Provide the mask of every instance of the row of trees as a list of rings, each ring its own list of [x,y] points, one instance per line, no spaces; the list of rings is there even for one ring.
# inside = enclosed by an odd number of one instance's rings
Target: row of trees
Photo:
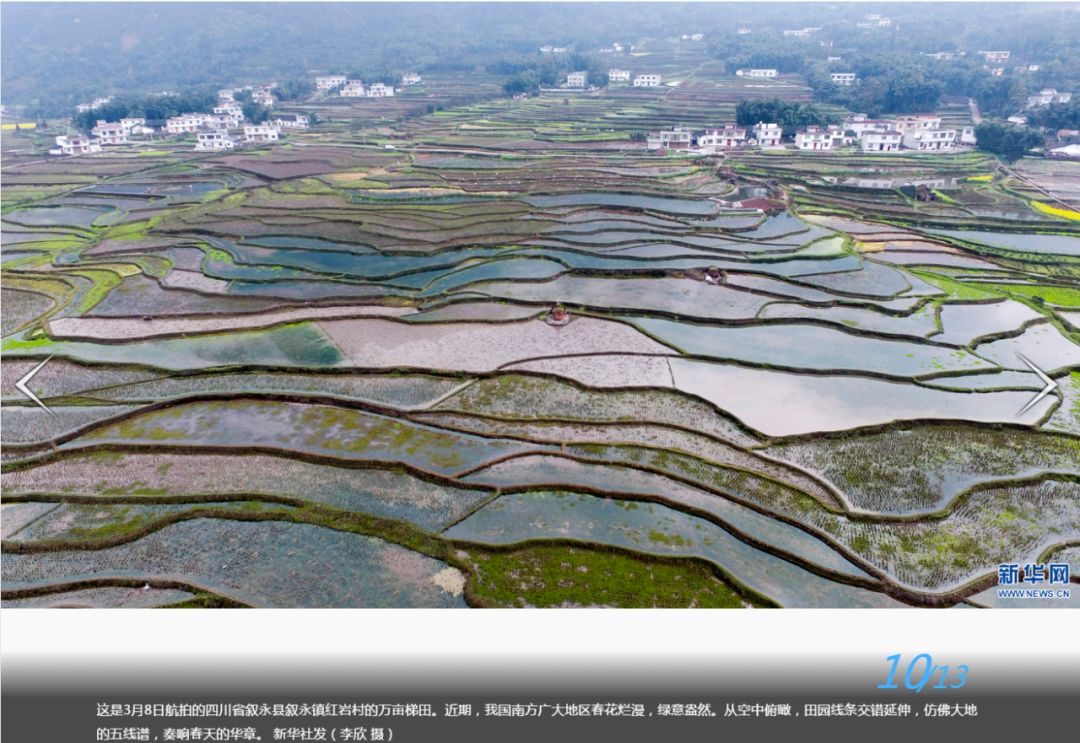
[[[796,128],[814,125],[821,126],[838,123],[838,118],[827,114],[814,104],[787,101],[777,98],[770,99],[750,100],[739,101],[736,105],[736,120],[739,125],[751,126],[759,122],[779,123],[786,134],[791,134]]]
[[[176,94],[138,95],[120,96],[96,109],[76,114],[73,120],[75,127],[87,132],[94,127],[98,120],[117,121],[123,118],[144,118],[152,120],[159,120],[186,113],[210,113],[218,104],[216,92],[208,89],[199,89]],[[273,90],[274,97],[281,101],[304,99],[314,91],[314,84],[304,77],[278,83]],[[243,90],[234,93],[234,100],[241,104],[244,116],[254,123],[262,123],[269,119],[272,110],[253,101],[251,91]]]
[[[976,133],[979,149],[999,155],[1011,161],[1020,158],[1028,151],[1043,144],[1045,139],[1044,134],[1040,131],[1031,127],[1011,125],[993,121],[985,121],[976,126]]]
[[[211,112],[217,101],[215,92],[206,89],[167,95],[133,96],[118,96],[108,103],[96,109],[76,114],[73,120],[75,127],[87,132],[95,126],[97,120],[117,121],[123,118],[141,117],[148,119],[163,119],[189,112]]]
[[[1052,104],[1048,106],[1035,109],[1028,113],[1028,122],[1051,130],[1064,129],[1080,129],[1080,100],[1075,100],[1062,104]]]
[[[271,91],[275,98],[282,101],[294,101],[306,99],[312,95],[315,91],[315,86],[313,81],[308,77],[298,77],[280,83]]]

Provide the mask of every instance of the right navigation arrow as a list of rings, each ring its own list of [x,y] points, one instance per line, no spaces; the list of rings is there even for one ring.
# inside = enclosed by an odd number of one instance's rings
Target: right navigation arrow
[[[1019,358],[1037,374],[1046,386],[1031,400],[1019,411],[1018,415],[1022,415],[1047,395],[1058,387],[1058,383],[1049,377],[1031,361],[1022,354],[1018,354]]]

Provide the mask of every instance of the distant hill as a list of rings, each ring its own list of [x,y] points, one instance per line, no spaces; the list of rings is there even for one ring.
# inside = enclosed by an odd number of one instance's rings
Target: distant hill
[[[376,76],[387,71],[457,69],[466,70],[503,59],[537,54],[540,45],[551,44],[590,54],[617,41],[629,46],[643,39],[672,38],[700,32],[713,56],[728,58],[735,47],[768,48],[777,39],[800,45],[806,55],[842,54],[848,51],[907,53],[958,49],[1011,49],[1014,58],[1054,65],[1064,71],[1080,70],[1080,4],[979,4],[669,3],[17,3],[2,4],[2,95],[4,104],[31,104],[35,112],[63,116],[80,101],[123,92],[142,93],[249,82],[325,72],[359,72]],[[888,28],[861,29],[858,23],[870,13],[891,15]],[[791,40],[781,36],[782,29],[821,28],[806,39]],[[753,31],[736,37],[741,25]],[[832,42],[827,52],[819,41]]]

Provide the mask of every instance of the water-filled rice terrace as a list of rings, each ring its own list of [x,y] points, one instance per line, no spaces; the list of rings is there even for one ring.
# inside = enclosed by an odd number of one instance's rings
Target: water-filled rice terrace
[[[273,149],[195,157],[174,147],[56,161],[19,157],[5,169],[2,283],[3,599],[5,606],[505,606],[812,607],[991,606],[999,562],[1076,561],[1080,528],[1080,233],[1067,209],[1041,210],[1043,168],[1003,170],[982,154],[890,157],[741,153],[725,159],[653,156],[626,138],[636,128],[669,125],[689,110],[723,112],[739,93],[702,59],[682,84],[648,92],[614,88],[599,95],[465,104],[363,136],[355,123],[322,125]],[[904,183],[936,179],[939,200],[919,202]],[[1021,355],[1057,381],[1055,391],[1026,407],[1045,385]],[[49,410],[26,398],[14,384],[47,359],[28,385]],[[780,80],[798,98],[801,81]],[[675,59],[656,52],[657,70]]]

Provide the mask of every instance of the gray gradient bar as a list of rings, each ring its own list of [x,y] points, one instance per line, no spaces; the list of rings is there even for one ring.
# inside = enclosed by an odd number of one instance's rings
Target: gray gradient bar
[[[590,657],[508,657],[487,660],[454,658],[411,659],[342,657],[276,660],[234,656],[145,657],[137,660],[6,658],[3,679],[3,737],[6,743],[101,740],[99,729],[147,728],[150,740],[164,740],[166,728],[252,728],[263,741],[275,740],[276,730],[325,727],[337,739],[344,729],[377,728],[397,741],[544,741],[649,741],[716,740],[734,734],[776,739],[799,735],[827,735],[831,741],[862,740],[945,740],[953,736],[977,736],[983,741],[1015,740],[1033,728],[1067,730],[1075,725],[1075,703],[1080,700],[1080,666],[1074,653],[1055,658],[1006,655],[975,658],[934,658],[935,662],[969,663],[969,679],[962,689],[910,691],[877,689],[889,665],[878,657],[843,657],[831,660],[826,653],[793,659],[682,657],[619,661]],[[381,714],[316,715],[148,714],[101,716],[101,705],[199,704],[239,704],[430,704],[432,716]],[[487,714],[487,705],[604,705],[609,703],[642,704],[642,717],[557,717],[548,711],[540,717],[500,717]],[[805,705],[908,705],[906,716],[813,716]],[[727,716],[740,705],[790,705],[791,716]],[[693,717],[663,716],[661,704],[706,705],[711,714]],[[447,704],[471,704],[471,715],[447,717]],[[943,705],[967,711],[963,716],[940,717],[933,713]]]
[[[877,689],[891,668],[885,654],[854,656],[832,651],[792,658],[707,655],[615,659],[588,655],[473,657],[459,655],[425,658],[402,656],[363,657],[358,655],[254,659],[250,656],[168,655],[113,659],[106,655],[72,658],[8,656],[4,659],[3,696],[78,695],[88,692],[112,695],[232,695],[241,689],[252,695],[429,694],[457,693],[508,696],[536,694],[549,695],[600,689],[606,694],[701,693],[755,695],[798,693],[945,699],[957,696],[1070,698],[1080,702],[1080,653],[1063,651],[1055,655],[996,654],[973,657],[939,653],[932,656],[934,665],[969,666],[962,689],[932,689],[929,682],[919,694],[903,688],[905,667],[917,653],[904,652],[894,680],[901,687],[894,692]],[[953,682],[958,673],[950,671],[948,681]],[[1021,637],[1002,641],[1014,645]]]

